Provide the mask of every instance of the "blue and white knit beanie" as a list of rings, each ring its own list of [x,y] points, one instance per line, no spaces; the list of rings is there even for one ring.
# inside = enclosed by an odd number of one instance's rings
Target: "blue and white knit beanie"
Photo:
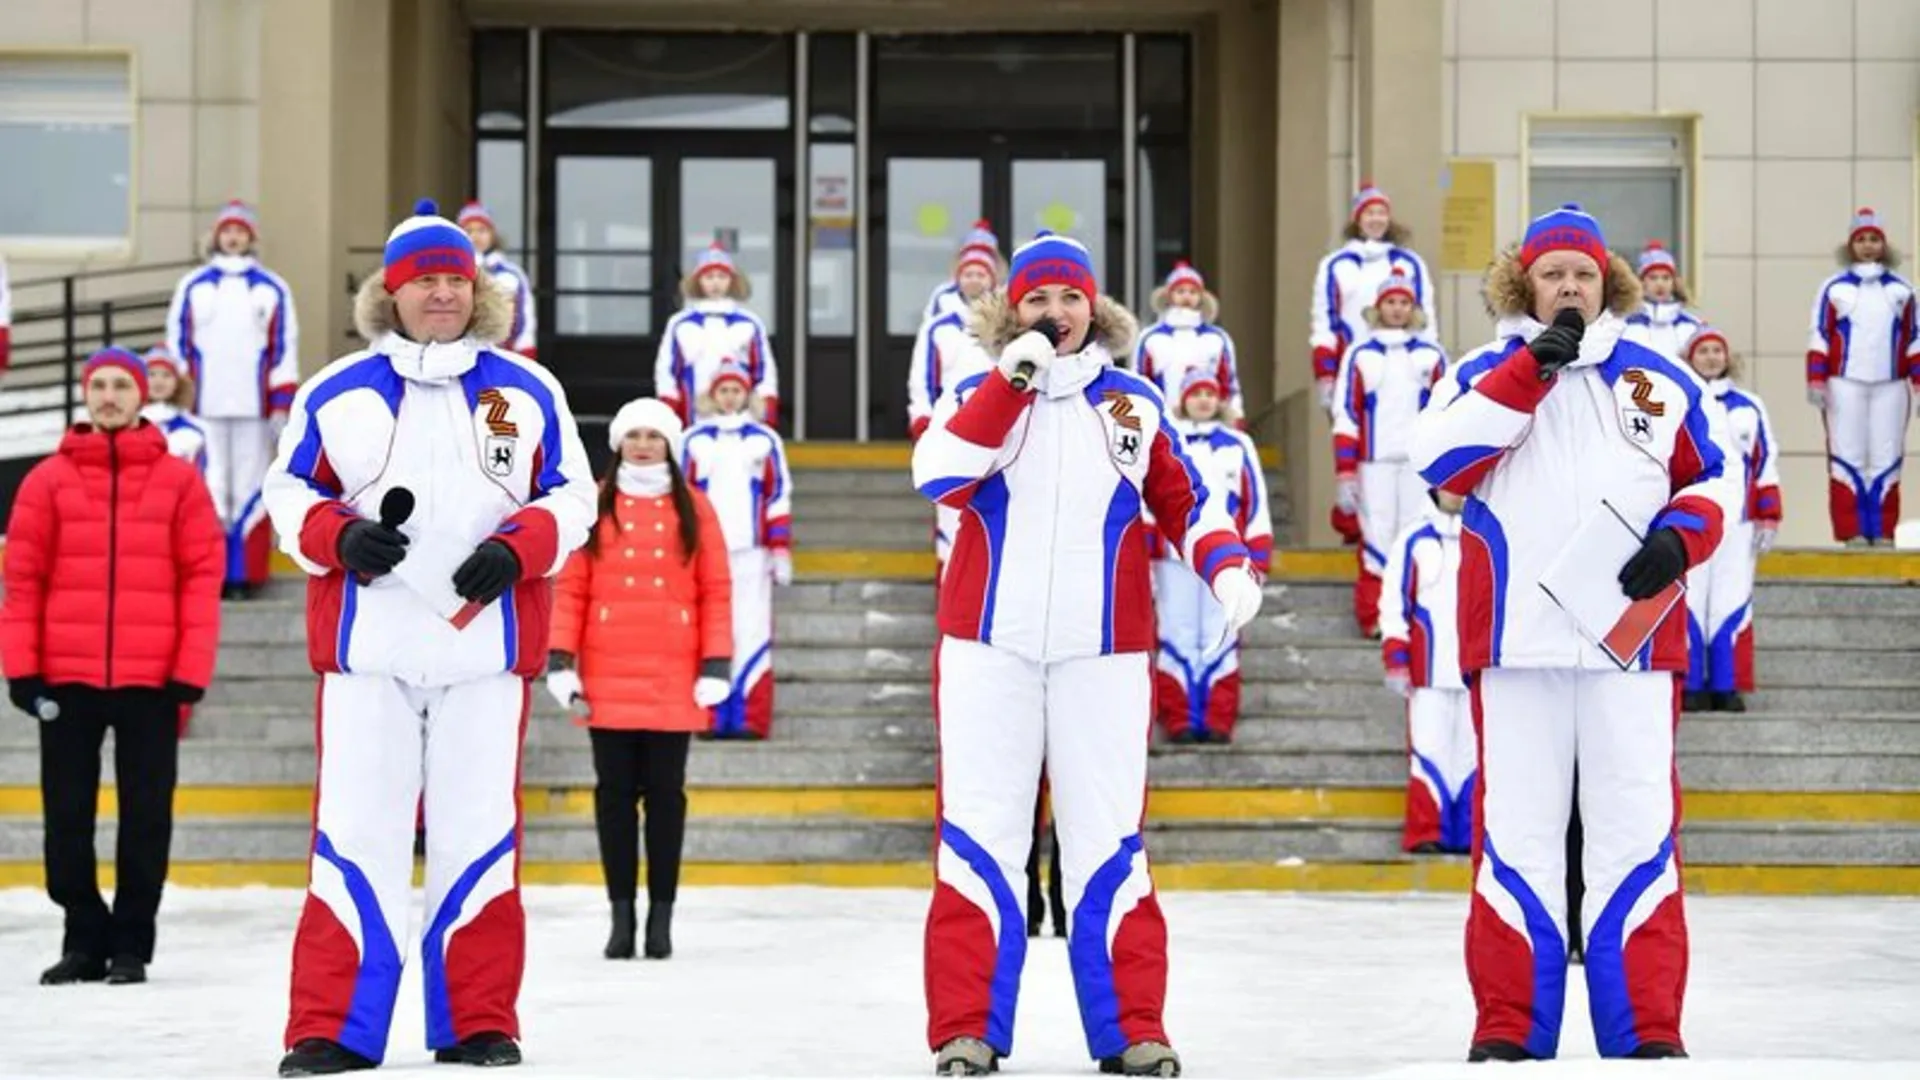
[[[1863,232],[1871,232],[1877,234],[1884,240],[1885,236],[1879,216],[1872,208],[1862,207],[1855,212],[1849,236],[1849,243]]]
[[[436,203],[429,198],[416,203],[413,216],[403,221],[391,232],[384,249],[384,284],[389,293],[397,292],[402,285],[416,278],[431,274],[453,274],[472,280],[477,276],[475,248],[463,229],[453,222],[439,215]]]
[[[1587,254],[1604,273],[1611,259],[1599,223],[1577,204],[1568,203],[1535,219],[1527,228],[1520,250],[1520,263],[1523,268],[1529,267],[1541,256],[1551,251],[1569,250]]]
[[[1211,390],[1217,395],[1222,394],[1222,387],[1212,368],[1202,365],[1196,365],[1189,368],[1182,377],[1179,395],[1179,402],[1183,407],[1189,395],[1202,389]]]
[[[1370,180],[1363,180],[1352,201],[1350,219],[1356,222],[1367,207],[1377,204],[1391,210],[1391,203],[1387,194]]]
[[[1169,290],[1182,285],[1188,285],[1204,291],[1205,283],[1203,275],[1187,261],[1183,259],[1177,261],[1163,283],[1163,287]]]
[[[1657,270],[1664,270],[1670,274],[1678,274],[1677,264],[1671,252],[1658,240],[1651,240],[1639,255],[1637,261],[1637,274],[1643,278],[1650,272]]]
[[[702,255],[691,275],[696,278],[710,270],[723,270],[732,275],[737,276],[737,271],[732,255],[716,241]]]
[[[227,225],[237,225],[246,229],[250,235],[257,237],[259,232],[258,221],[255,211],[243,201],[235,199],[227,202],[216,216],[211,231],[216,234]]]
[[[993,230],[989,219],[982,218],[975,221],[972,227],[963,239],[961,249],[963,255],[970,252],[979,251],[986,253],[989,257],[997,257],[999,252],[999,239]]]
[[[1091,298],[1098,294],[1097,279],[1089,250],[1079,241],[1042,229],[1033,239],[1015,249],[1010,262],[1007,296],[1016,305],[1032,289],[1048,285],[1065,285],[1079,290]]]

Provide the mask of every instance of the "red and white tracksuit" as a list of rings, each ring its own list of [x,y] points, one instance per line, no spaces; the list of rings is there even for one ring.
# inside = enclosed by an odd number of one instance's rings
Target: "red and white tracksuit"
[[[1702,328],[1702,321],[1676,301],[1658,302],[1647,300],[1642,303],[1641,310],[1627,317],[1623,339],[1649,348],[1671,359],[1684,361],[1684,350],[1689,340]]]
[[[1544,327],[1528,317],[1502,320],[1502,337],[1459,362],[1416,427],[1411,455],[1429,484],[1464,497],[1457,628],[1481,746],[1466,961],[1479,1015],[1474,1042],[1508,1041],[1544,1059],[1557,1053],[1566,979],[1566,836],[1577,765],[1583,846],[1585,968],[1597,1044],[1602,1057],[1625,1057],[1644,1042],[1678,1043],[1688,953],[1676,838],[1680,820],[1674,739],[1686,645],[1684,612],[1673,610],[1627,671],[1617,667],[1537,585],[1567,538],[1609,504],[1639,531],[1671,526],[1682,537],[1690,566],[1704,562],[1720,541],[1724,521],[1737,512],[1738,489],[1725,476],[1723,414],[1691,369],[1621,339],[1623,320],[1608,312],[1587,327],[1578,359],[1545,383],[1526,344]],[[1618,568],[1596,566],[1593,573],[1610,582]]]
[[[1900,516],[1899,483],[1910,404],[1920,380],[1920,337],[1916,333],[1916,305],[1914,287],[1879,263],[1859,263],[1827,280],[1816,301],[1807,359],[1807,378],[1810,390],[1824,389],[1829,468],[1830,515],[1836,540],[1891,541]]]
[[[1143,330],[1135,350],[1134,369],[1155,384],[1169,401],[1178,399],[1188,371],[1198,368],[1207,372],[1221,388],[1222,404],[1236,416],[1244,416],[1244,403],[1237,372],[1237,353],[1231,338],[1224,329],[1205,320],[1200,310],[1186,307],[1168,307],[1159,321]]]
[[[941,313],[923,323],[916,340],[910,363],[908,416],[910,437],[916,441],[923,435],[941,398],[967,377],[991,369],[992,361],[968,328],[968,310],[956,284],[947,292],[936,292],[928,308],[941,308]],[[935,502],[934,546],[938,572],[943,575],[954,536],[959,526],[959,509]]]
[[[377,1062],[384,1057],[408,935],[416,812],[424,794],[427,920],[422,945],[428,1044],[438,1050],[487,1030],[518,1037],[516,1003],[524,960],[525,921],[519,898],[520,844],[519,768],[530,678],[545,668],[554,576],[596,518],[596,486],[561,386],[544,368],[473,339],[425,347],[390,333],[314,375],[297,393],[264,496],[284,552],[309,573],[307,608],[309,661],[320,675],[317,778],[309,891],[294,945],[288,1046],[308,1037],[333,1040]],[[356,517],[377,518],[387,492],[404,487],[415,495],[406,559],[451,572],[477,545],[497,537],[518,555],[522,579],[459,630],[394,573],[366,583],[341,568],[338,537]]]
[[[228,537],[227,585],[258,585],[266,582],[272,540],[261,495],[262,481],[273,458],[275,436],[300,381],[297,322],[292,294],[285,281],[250,256],[219,255],[181,279],[171,300],[167,321],[167,350],[182,361],[196,385],[195,412],[209,431],[207,482]]]
[[[1428,341],[1438,341],[1438,326],[1432,280],[1422,259],[1416,252],[1387,242],[1354,239],[1348,241],[1321,260],[1316,271],[1311,302],[1311,346],[1314,373],[1325,407],[1332,409],[1336,403],[1334,384],[1340,362],[1347,350],[1373,335],[1363,313],[1373,304],[1382,284],[1398,269],[1409,279],[1419,308],[1424,313],[1424,326],[1419,336]]]
[[[535,358],[537,350],[537,319],[535,299],[528,274],[521,266],[509,259],[497,248],[482,256],[481,261],[495,285],[512,299],[512,318],[508,334],[497,344],[530,359]]]
[[[763,738],[769,735],[773,711],[772,596],[775,557],[791,550],[791,481],[783,441],[773,428],[743,412],[710,416],[686,433],[683,455],[688,479],[706,493],[718,517],[729,551],[733,643],[730,697],[713,710],[713,730],[720,735],[750,732]]]
[[[1743,496],[1735,513],[1727,517],[1722,540],[1709,560],[1689,571],[1687,600],[1690,660],[1685,688],[1690,691],[1751,691],[1754,686],[1753,668],[1752,601],[1758,550],[1755,545],[1756,522],[1767,522],[1777,529],[1782,513],[1776,446],[1765,408],[1758,396],[1734,386],[1729,378],[1711,380],[1709,390],[1722,406],[1727,416],[1729,475],[1740,483]]]
[[[1346,350],[1336,375],[1332,432],[1336,474],[1342,485],[1357,484],[1361,541],[1355,591],[1355,619],[1364,631],[1377,626],[1381,581],[1390,544],[1410,522],[1420,519],[1429,505],[1428,486],[1407,459],[1413,426],[1448,362],[1439,347],[1404,330],[1375,329],[1370,338]]]
[[[925,496],[962,509],[962,523],[940,591],[934,678],[939,749],[936,884],[927,926],[926,977],[931,1047],[962,1036],[981,1039],[1002,1056],[1010,1054],[1020,976],[1026,950],[1026,868],[1041,773],[1046,771],[1060,844],[1065,904],[1071,913],[1068,952],[1089,1051],[1095,1059],[1118,1055],[1134,1043],[1168,1040],[1161,1023],[1167,970],[1165,925],[1149,873],[1142,832],[1151,713],[1154,622],[1144,511],[1151,510],[1166,541],[1207,580],[1248,558],[1220,499],[1211,499],[1155,389],[1136,374],[1112,366],[1108,349],[1096,343],[1038,373],[1034,392],[1018,393],[998,370],[970,377],[942,402],[913,455],[914,482]]]
[[[765,421],[770,427],[778,424],[779,382],[777,368],[763,321],[739,302],[730,298],[691,300],[669,320],[661,335],[655,368],[655,395],[675,408],[686,423],[695,423],[697,402],[709,392],[713,378],[724,361],[732,359],[746,369],[753,382],[752,391],[764,406]]]
[[[1472,834],[1472,794],[1479,756],[1467,691],[1459,668],[1459,638],[1456,626],[1460,561],[1459,518],[1430,504],[1425,515],[1404,528],[1389,550],[1380,615],[1383,664],[1390,673],[1404,673],[1410,689],[1407,708],[1410,769],[1403,846],[1407,851],[1431,842],[1447,852],[1468,853]]]
[[[1169,738],[1189,734],[1200,739],[1230,739],[1240,710],[1241,684],[1238,635],[1225,635],[1225,616],[1207,583],[1159,540],[1157,530],[1152,542],[1154,595],[1159,627],[1155,666],[1157,713]],[[1212,497],[1225,499],[1225,508],[1249,553],[1254,568],[1265,576],[1271,564],[1273,539],[1266,483],[1257,448],[1247,435],[1217,421],[1200,422],[1177,419],[1170,421]]]

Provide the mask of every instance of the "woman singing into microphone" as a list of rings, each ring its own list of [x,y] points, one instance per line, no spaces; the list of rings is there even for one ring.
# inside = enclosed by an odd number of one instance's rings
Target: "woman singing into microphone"
[[[1235,633],[1257,613],[1262,595],[1223,500],[1210,499],[1152,383],[1112,364],[1130,345],[1138,324],[1119,303],[1099,294],[1091,257],[1078,241],[1044,232],[1014,252],[1007,285],[974,302],[973,329],[997,366],[962,381],[940,403],[913,456],[914,481],[924,496],[962,512],[949,565],[940,587],[934,697],[939,746],[936,884],[927,926],[929,1041],[942,1074],[982,1075],[1011,1053],[1015,1000],[1025,949],[1025,876],[1038,784],[1045,768],[1058,827],[1072,966],[1089,1053],[1107,1072],[1177,1076],[1179,1061],[1162,1026],[1167,936],[1141,843],[1155,630],[1145,516],[1150,511],[1169,547],[1209,583]]]

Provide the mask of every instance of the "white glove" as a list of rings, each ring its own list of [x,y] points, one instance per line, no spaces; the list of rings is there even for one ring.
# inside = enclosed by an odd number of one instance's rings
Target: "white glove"
[[[1336,497],[1336,505],[1341,512],[1349,514],[1357,513],[1359,507],[1360,493],[1358,480],[1352,477],[1342,477],[1337,480]]]
[[[549,671],[545,678],[545,687],[562,709],[571,709],[576,698],[583,698],[583,684],[579,674],[575,669]]]
[[[1329,378],[1316,379],[1318,399],[1322,409],[1331,413],[1336,380]]]
[[[269,452],[277,457],[279,444],[283,433],[288,424],[288,414],[283,411],[276,411],[269,416]]]
[[[999,370],[1010,380],[1014,378],[1021,364],[1025,362],[1033,364],[1033,379],[1045,371],[1055,356],[1055,346],[1043,335],[1037,331],[1029,331],[1022,334],[1005,347],[998,361]]]
[[[1807,399],[1810,404],[1824,411],[1828,405],[1827,387],[1825,383],[1808,384],[1807,391]]]
[[[1752,543],[1753,555],[1758,556],[1764,554],[1771,549],[1777,537],[1777,526],[1770,523],[1756,523]]]
[[[694,689],[695,704],[702,708],[712,708],[725,702],[730,694],[730,684],[728,680],[716,677],[704,676],[697,679]]]
[[[773,583],[780,586],[790,585],[793,580],[793,561],[791,551],[784,548],[771,550],[769,562],[770,573]]]
[[[1257,615],[1263,600],[1262,589],[1249,567],[1243,565],[1225,569],[1216,575],[1212,583],[1212,591],[1222,607],[1230,633],[1237,633]]]
[[[1385,686],[1403,698],[1410,696],[1412,687],[1410,673],[1406,668],[1390,668],[1385,673],[1384,682]]]

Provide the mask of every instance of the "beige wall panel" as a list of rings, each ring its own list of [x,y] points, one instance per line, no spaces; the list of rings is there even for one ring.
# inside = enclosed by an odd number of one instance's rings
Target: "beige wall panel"
[[[1555,37],[1552,13],[1541,0],[1456,0],[1457,56],[1462,59],[1474,58],[1549,59],[1554,55]]]
[[[1467,157],[1518,156],[1521,133],[1520,117],[1525,112],[1554,110],[1555,92],[1554,64],[1552,60],[1493,60],[1461,58],[1458,65],[1457,153]]]
[[[166,207],[188,210],[194,203],[195,108],[186,102],[142,103],[138,108],[139,124],[138,149],[139,155],[138,197],[143,208]]]
[[[1557,53],[1561,58],[1649,58],[1654,55],[1654,0],[1609,0],[1603,5],[1597,5],[1591,0],[1556,0],[1555,20]],[[1541,10],[1534,18],[1544,18],[1545,12]]]
[[[186,261],[200,257],[200,236],[202,229],[200,217],[191,210],[145,208],[138,217],[134,260],[139,263],[166,263]]]
[[[1805,357],[1810,332],[1812,309],[1821,284],[1839,268],[1831,258],[1805,257],[1801,258],[1762,258],[1755,263],[1755,339],[1749,350],[1759,354]]]
[[[256,101],[260,95],[261,41],[264,0],[197,0],[194,19],[196,43],[194,62],[195,91],[201,98],[229,101]]]
[[[1854,33],[1854,4],[1845,0],[1755,0],[1755,55],[1762,59],[1847,59],[1853,55]]]
[[[1756,155],[1763,157],[1848,157],[1853,151],[1852,69],[1850,63],[1795,61],[1790,62],[1760,61],[1756,73],[1755,114],[1762,119],[1756,134]]]
[[[1697,307],[1705,318],[1726,336],[1735,351],[1744,355],[1752,355],[1755,346],[1754,313],[1754,261],[1749,257],[1719,258],[1709,256],[1703,260],[1702,272],[1709,291],[1695,298]]]
[[[1702,152],[1708,156],[1744,157],[1753,155],[1755,142],[1754,99],[1754,63],[1750,61],[1695,60],[1661,61],[1656,66],[1655,107],[1662,111],[1699,113],[1702,118],[1699,128]]]
[[[1854,52],[1857,59],[1911,59],[1920,49],[1920,3],[1915,0],[1854,0],[1855,22]]]
[[[74,46],[85,44],[87,39],[87,22],[85,6],[72,0],[12,0],[5,9],[4,44],[8,47]]]
[[[1660,59],[1748,58],[1753,52],[1754,0],[1665,0],[1656,5],[1655,46]]]
[[[1753,255],[1755,228],[1754,197],[1755,162],[1746,158],[1709,158],[1702,161],[1699,184],[1703,204],[1695,208],[1702,253],[1706,258]],[[1727,260],[1720,258],[1716,263],[1723,266]]]
[[[1756,231],[1757,254],[1773,256],[1814,256],[1829,252],[1843,239],[1852,204],[1852,162],[1845,159],[1805,161],[1760,159],[1755,166],[1755,198],[1756,220],[1767,224]]]
[[[1915,187],[1914,162],[1909,160],[1862,160],[1854,163],[1854,205],[1846,207],[1835,217],[1833,228],[1836,246],[1846,231],[1847,219],[1843,216],[1857,206],[1872,207],[1881,218],[1887,236],[1903,259],[1901,273],[1912,281],[1915,235],[1913,204]]]
[[[233,197],[255,202],[260,184],[260,127],[259,106],[251,104],[205,104],[195,107],[195,178],[194,183],[195,203],[202,206],[215,205]]]
[[[1652,60],[1562,60],[1556,64],[1556,109],[1563,112],[1618,113],[1641,113],[1653,111],[1655,101],[1654,66]]]
[[[1871,61],[1854,64],[1854,153],[1863,158],[1896,158],[1910,161],[1914,154],[1915,120],[1920,111],[1920,61],[1908,60],[1899,62]],[[1910,40],[1911,55],[1920,55],[1920,36]],[[1915,7],[1920,8],[1920,0],[1915,0]]]
[[[90,0],[72,5],[86,10],[88,44],[92,45],[124,45],[138,50],[139,97],[183,100],[192,97],[194,28],[192,0]],[[9,36],[6,18],[0,16],[0,35]],[[29,7],[46,0],[26,0]],[[18,9],[21,0],[7,6]]]

